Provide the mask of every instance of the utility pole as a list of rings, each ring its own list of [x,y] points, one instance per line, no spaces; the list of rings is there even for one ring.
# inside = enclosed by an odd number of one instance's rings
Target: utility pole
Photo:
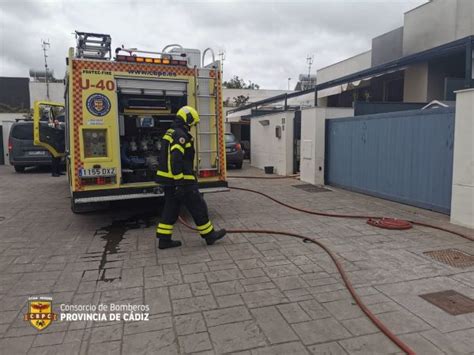
[[[48,58],[47,51],[50,46],[49,39],[48,41],[42,40],[42,47],[44,54],[45,69],[46,95],[48,101],[50,100],[49,89],[49,77],[48,79],[49,74],[49,70],[47,62],[47,56]]]
[[[224,62],[226,58],[226,54],[225,50],[221,50],[218,54],[219,58],[220,56],[221,66],[222,75],[223,77],[224,67]]]
[[[290,76],[288,79],[288,90],[290,90],[290,82],[292,78]]]

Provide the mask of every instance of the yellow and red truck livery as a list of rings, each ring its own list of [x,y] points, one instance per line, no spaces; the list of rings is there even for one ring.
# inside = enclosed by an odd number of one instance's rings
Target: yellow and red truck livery
[[[220,62],[214,60],[214,53],[208,48],[201,54],[199,50],[184,48],[178,45],[167,46],[160,52],[149,52],[133,49],[117,48],[113,59],[110,48],[110,35],[76,32],[77,47],[69,50],[67,71],[65,81],[65,98],[64,113],[61,103],[35,102],[34,115],[34,142],[49,149],[52,155],[65,157],[71,194],[71,205],[74,213],[88,209],[95,204],[118,200],[162,196],[162,191],[155,181],[161,138],[171,124],[178,109],[183,106],[190,105],[196,108],[201,116],[200,124],[194,130],[196,151],[195,168],[201,192],[215,192],[227,190]],[[206,54],[212,54],[211,64],[203,65]]]

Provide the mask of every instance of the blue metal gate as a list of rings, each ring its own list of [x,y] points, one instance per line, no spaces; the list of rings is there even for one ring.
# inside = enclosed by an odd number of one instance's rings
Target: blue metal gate
[[[406,111],[326,120],[326,183],[348,189],[444,213],[449,214],[451,199],[454,132],[454,108],[439,108],[437,109]]]

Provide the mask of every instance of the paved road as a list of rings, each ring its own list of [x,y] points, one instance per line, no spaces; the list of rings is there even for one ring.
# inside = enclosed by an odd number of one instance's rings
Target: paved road
[[[246,234],[230,235],[220,243],[208,248],[197,235],[179,226],[175,237],[183,241],[184,247],[172,250],[157,251],[154,235],[154,225],[159,208],[152,204],[122,204],[108,211],[74,216],[70,211],[66,177],[52,178],[47,172],[35,171],[17,175],[10,167],[0,166],[0,331],[0,352],[7,354],[27,353],[40,354],[116,354],[232,353],[247,354],[335,354],[400,353],[399,349],[372,325],[353,302],[328,256],[316,246],[283,236]],[[318,238],[337,252],[357,290],[372,311],[420,354],[465,354],[474,352],[474,313],[453,316],[422,299],[419,295],[452,289],[474,299],[474,267],[457,268],[435,261],[423,252],[451,248],[474,254],[474,243],[446,233],[418,227],[408,231],[392,231],[376,229],[360,221],[311,216],[288,210],[254,194],[234,191],[207,196],[211,216],[217,226],[231,228],[254,228],[287,230]],[[232,179],[231,185],[255,188],[298,206],[330,212],[379,214],[449,224],[446,216],[341,190],[315,193],[307,193],[292,186],[301,183],[294,180],[252,180]],[[54,312],[60,314],[60,305],[115,304],[148,305],[151,320],[139,322],[55,321],[40,333],[22,319],[28,310],[28,296],[52,296]],[[262,173],[248,168],[240,173]]]

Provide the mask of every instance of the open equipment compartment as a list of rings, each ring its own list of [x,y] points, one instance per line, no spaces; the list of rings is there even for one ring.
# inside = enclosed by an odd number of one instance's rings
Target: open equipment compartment
[[[158,163],[159,152],[161,148],[161,138],[169,128],[175,117],[176,112],[183,106],[187,104],[187,81],[127,79],[117,79],[119,114],[118,112],[120,143],[120,151],[122,179],[121,183],[125,184],[154,181]]]

